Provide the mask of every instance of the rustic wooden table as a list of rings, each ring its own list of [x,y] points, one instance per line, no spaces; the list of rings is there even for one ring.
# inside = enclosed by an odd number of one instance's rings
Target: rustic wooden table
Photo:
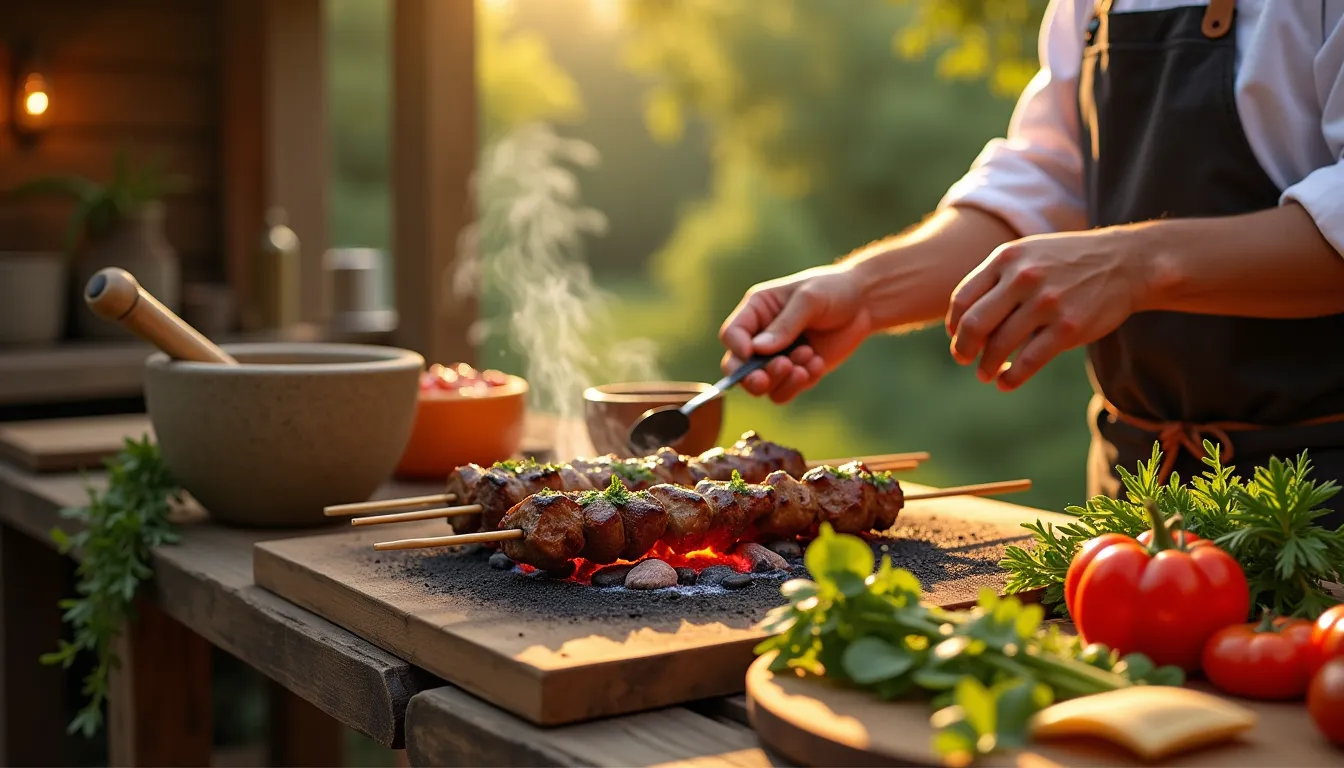
[[[329,622],[262,589],[252,581],[252,545],[257,541],[312,534],[313,530],[245,530],[198,521],[183,525],[181,542],[154,552],[155,579],[138,606],[139,616],[121,642],[122,669],[112,679],[107,732],[111,765],[209,765],[211,761],[211,644],[263,673],[271,682],[270,765],[341,765],[342,723],[389,748],[403,749],[413,765],[541,765],[770,764],[747,724],[743,699],[738,697],[552,729],[540,729],[459,690]],[[49,535],[54,526],[74,530],[59,510],[87,503],[85,477],[77,473],[35,474],[0,460],[0,639],[4,648],[0,726],[0,757],[7,766],[64,764],[59,745],[66,741],[62,672],[36,662],[64,633],[57,602],[69,585],[71,562],[57,553]],[[390,484],[377,495],[392,497],[426,492],[414,486]],[[105,479],[96,471],[86,477],[97,488]]]

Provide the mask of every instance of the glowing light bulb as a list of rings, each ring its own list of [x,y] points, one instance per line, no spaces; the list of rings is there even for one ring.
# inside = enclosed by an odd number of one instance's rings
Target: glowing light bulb
[[[24,100],[24,108],[27,113],[34,116],[38,116],[45,113],[49,105],[49,99],[47,94],[42,91],[28,93]]]

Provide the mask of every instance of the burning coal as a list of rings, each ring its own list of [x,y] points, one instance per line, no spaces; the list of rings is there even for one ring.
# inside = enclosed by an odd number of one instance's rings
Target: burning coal
[[[504,334],[512,347],[526,357],[524,376],[531,386],[534,407],[561,416],[561,425],[581,422],[583,389],[598,383],[659,378],[655,344],[649,339],[617,339],[610,311],[610,296],[596,285],[583,253],[585,238],[606,234],[607,220],[601,212],[582,204],[578,181],[571,167],[593,168],[601,160],[595,147],[585,142],[560,136],[548,125],[531,123],[504,135],[485,150],[474,181],[479,208],[478,221],[463,233],[459,251],[464,255],[453,285],[456,296],[498,295],[505,309],[497,318],[481,320],[473,330],[473,342],[478,345],[492,334]],[[582,429],[560,427],[553,444],[557,456],[577,456],[585,452],[587,439]]]

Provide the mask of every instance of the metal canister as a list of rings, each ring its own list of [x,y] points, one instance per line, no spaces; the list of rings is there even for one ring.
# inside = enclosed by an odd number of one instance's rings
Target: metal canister
[[[281,207],[272,207],[266,213],[266,225],[255,260],[251,266],[251,299],[246,324],[247,330],[260,331],[283,329],[297,324],[300,318],[301,275],[299,239],[287,225],[287,215]]]

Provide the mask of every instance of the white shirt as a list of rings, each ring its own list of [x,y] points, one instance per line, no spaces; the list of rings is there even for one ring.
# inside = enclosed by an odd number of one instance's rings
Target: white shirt
[[[1282,192],[1279,203],[1297,202],[1304,207],[1333,248],[1344,254],[1344,0],[1241,0],[1237,1],[1235,99],[1247,139],[1262,168]],[[977,204],[1004,217],[1021,235],[1087,229],[1077,106],[1077,88],[1086,28],[1094,7],[1094,0],[1050,0],[1038,38],[1041,68],[1019,98],[1005,138],[990,141],[965,175],[948,190],[939,207],[961,202]],[[1204,6],[1208,3],[1173,0],[1115,0],[1110,12],[1150,11],[1190,5]]]

